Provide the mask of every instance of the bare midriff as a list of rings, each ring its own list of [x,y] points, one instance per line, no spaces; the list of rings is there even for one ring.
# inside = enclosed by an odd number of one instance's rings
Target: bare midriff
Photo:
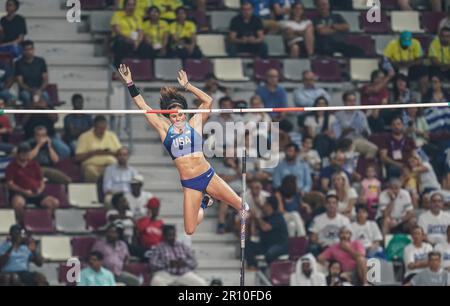
[[[184,156],[179,157],[174,160],[175,165],[179,172],[180,178],[182,180],[186,180],[194,178],[204,173],[211,167],[209,163],[205,158],[202,152],[196,152],[191,154]]]

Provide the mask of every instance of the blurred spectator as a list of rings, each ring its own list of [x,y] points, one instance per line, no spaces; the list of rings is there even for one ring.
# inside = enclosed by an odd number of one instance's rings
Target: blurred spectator
[[[450,4],[447,9],[447,17],[443,18],[440,22],[438,28],[438,33],[445,27],[450,28]]]
[[[384,137],[384,141],[380,148],[380,158],[386,168],[387,172],[387,177],[399,177],[401,169],[405,166],[409,156],[413,153],[416,148],[414,141],[410,138],[405,135],[404,126],[403,122],[401,117],[394,117],[391,123],[391,132],[388,136]]]
[[[450,100],[450,93],[446,90],[443,87],[442,81],[442,77],[438,75],[435,75],[431,77],[431,87],[426,93],[423,98],[423,102],[428,103],[433,103],[446,102]]]
[[[58,169],[52,167],[61,160],[59,154],[56,149],[53,145],[51,138],[47,135],[47,129],[43,126],[37,126],[34,130],[34,138],[30,139],[26,143],[30,146],[31,150],[29,154],[29,158],[36,161],[41,167],[43,176],[47,179],[50,184],[62,184],[66,185],[71,182],[71,178]]]
[[[175,56],[182,59],[193,58],[202,58],[202,53],[197,44],[196,34],[197,28],[194,22],[187,20],[187,13],[185,8],[180,7],[176,9],[176,20],[172,22],[169,26],[170,37],[171,45],[171,50]]]
[[[112,197],[111,202],[111,208],[107,212],[106,217],[109,223],[115,225],[122,230],[120,237],[120,239],[126,242],[130,251],[133,240],[134,230],[134,223],[133,214],[125,197],[123,192],[118,192]]]
[[[19,0],[6,0],[5,6],[6,16],[2,17],[0,21],[0,33],[1,37],[0,44],[0,52],[10,53],[15,59],[21,55],[22,55],[22,46],[20,45],[23,41],[25,36],[27,33],[27,28],[25,18],[20,15],[16,14],[20,6]]]
[[[367,284],[367,269],[365,257],[365,249],[362,243],[358,240],[351,240],[352,236],[352,233],[348,226],[342,226],[339,231],[339,242],[331,245],[318,256],[318,261],[323,264],[327,264],[327,261],[334,260],[338,261],[341,264],[343,272],[349,274],[349,278],[351,278],[353,284]]]
[[[147,0],[135,0],[135,9],[134,14],[140,18],[144,18],[150,2],[154,2],[154,0],[151,1]],[[126,5],[126,1],[124,0],[108,0],[110,1],[116,1],[116,8],[122,10],[123,10]],[[106,0],[107,3],[109,1],[107,0]]]
[[[34,42],[27,40],[22,42],[23,52],[23,56],[15,62],[15,74],[19,87],[19,98],[23,103],[25,107],[45,106],[49,101],[49,96],[46,90],[49,83],[48,80],[48,73],[45,59],[35,56]]]
[[[393,94],[391,98],[390,99],[391,103],[399,104],[403,104],[416,102],[418,101],[417,97],[414,97],[414,95],[410,88],[410,85],[408,77],[404,74],[399,73],[395,76],[394,83]]]
[[[270,124],[272,121],[271,117],[266,112],[263,112],[259,113],[247,113],[245,116],[245,121],[248,122],[258,122],[256,123],[264,122]],[[260,96],[256,95],[255,95],[250,98],[250,108],[264,108],[264,105],[262,100]],[[257,133],[259,132],[257,131],[253,131]],[[252,131],[249,132],[252,133]]]
[[[411,280],[409,284],[413,286],[450,286],[450,275],[448,271],[442,269],[441,264],[442,254],[438,252],[428,252],[428,262],[427,269],[424,270],[415,275]]]
[[[288,18],[290,14],[296,7],[296,4],[300,1],[294,0],[272,0],[271,7],[272,18],[278,21],[281,21]]]
[[[168,21],[173,21],[176,17],[176,10],[181,7],[182,7],[183,4],[181,0],[152,0],[152,5],[158,7],[161,13],[161,18]]]
[[[246,252],[247,267],[250,269],[254,269],[257,263],[255,257],[260,254],[264,255],[266,260],[269,264],[277,259],[279,256],[288,254],[288,231],[286,223],[283,217],[278,210],[278,200],[274,197],[268,197],[262,208],[263,210],[263,217],[259,217],[253,216],[256,223],[260,231],[260,242],[257,243],[252,241],[247,241]]]
[[[256,16],[261,19],[264,29],[265,33],[274,33],[278,32],[279,28],[279,24],[275,19],[275,12],[274,7],[278,0],[245,0],[240,2],[242,6],[246,2],[251,4],[253,8],[253,12],[254,16]]]
[[[428,267],[427,254],[433,250],[433,247],[428,243],[424,242],[425,235],[423,230],[420,226],[416,226],[411,229],[412,243],[406,246],[404,250],[404,254],[403,258],[406,271],[405,272],[403,283],[408,283],[416,274],[422,272]]]
[[[64,119],[64,141],[69,145],[72,152],[74,152],[76,148],[77,141],[80,135],[88,130],[92,128],[93,122],[91,114],[68,114]],[[80,94],[74,94],[72,97],[72,102],[73,110],[84,110],[84,97]]]
[[[333,126],[337,138],[348,138],[352,140],[354,145],[355,151],[368,158],[374,158],[378,152],[378,147],[365,138],[371,133],[366,116],[363,111],[359,110],[353,111],[342,111],[336,113],[336,120]],[[357,106],[357,98],[355,93],[351,91],[348,91],[343,94],[342,98],[345,106]]]
[[[136,226],[136,230],[140,246],[145,249],[149,249],[157,245],[161,242],[163,238],[162,234],[163,234],[164,221],[160,219],[159,220],[160,203],[159,199],[154,197],[149,200],[146,206],[147,208],[147,216],[141,218],[137,221]]]
[[[113,195],[118,192],[128,193],[132,190],[130,185],[132,178],[139,174],[135,168],[128,165],[129,155],[129,151],[127,147],[123,147],[118,150],[116,154],[117,164],[112,164],[106,167],[103,176],[103,190],[105,197],[105,202],[109,203]]]
[[[303,87],[299,88],[294,91],[294,102],[296,106],[301,107],[311,107],[316,103],[319,98],[323,98],[326,99],[327,105],[331,101],[331,97],[325,89],[321,87],[317,87],[315,83],[316,83],[317,77],[314,72],[307,70],[303,72],[302,76]]]
[[[4,100],[7,104],[12,104],[12,102],[14,102],[15,98],[11,92],[10,91],[11,87],[14,83],[14,73],[12,67],[7,63],[3,61],[0,61],[0,99]]]
[[[264,39],[263,23],[259,17],[253,15],[253,5],[245,0],[241,5],[241,13],[232,19],[230,25],[230,29],[227,46],[227,52],[230,57],[236,57],[239,52],[249,53],[262,58],[266,58],[268,54],[268,49]]]
[[[334,53],[338,52],[342,54],[346,57],[364,57],[364,51],[360,48],[354,45],[350,45],[345,41],[346,33],[350,31],[350,26],[344,18],[339,14],[330,12],[330,5],[328,0],[314,0],[319,14],[320,15],[313,20],[316,33],[316,50],[318,54],[333,56]]]
[[[247,219],[250,239],[254,239],[259,237],[259,230],[254,218],[261,218],[263,213],[263,206],[267,199],[271,194],[263,189],[262,184],[259,180],[255,179],[248,181],[248,189],[245,196],[246,199],[251,211],[250,214],[252,216]],[[238,220],[240,227],[240,219],[238,215]]]
[[[361,182],[361,192],[360,197],[358,201],[360,203],[366,204],[368,208],[371,213],[371,215],[375,205],[379,204],[378,203],[381,190],[381,183],[377,176],[376,169],[374,165],[369,165],[366,169],[366,174],[364,178]]]
[[[450,272],[450,225],[448,225],[446,231],[446,240],[440,243],[435,246],[434,250],[438,252],[442,255],[442,267],[448,272]]]
[[[264,85],[259,85],[255,93],[257,95],[262,99],[265,108],[283,108],[288,107],[287,94],[286,90],[283,86],[279,84],[280,76],[279,72],[275,69],[269,69],[266,73],[266,80]],[[282,118],[281,113],[270,113],[270,117],[277,119]]]
[[[327,193],[330,189],[333,175],[338,172],[342,171],[346,174],[348,179],[351,180],[351,174],[344,169],[344,165],[346,161],[346,158],[343,152],[337,151],[330,156],[332,160],[330,166],[324,167],[320,173],[320,186],[322,192]]]
[[[443,196],[438,192],[432,194],[430,201],[429,210],[428,210],[420,215],[418,221],[418,225],[424,230],[426,237],[427,241],[434,245],[445,242],[447,239],[447,235],[446,233],[447,229],[450,225],[450,213],[443,211],[443,204],[444,206]]]
[[[351,285],[349,282],[348,278],[344,275],[342,273],[342,267],[341,263],[335,260],[331,260],[329,261],[328,262],[328,274],[326,277],[326,282],[327,286],[346,286]]]
[[[127,272],[123,271],[124,264],[128,261],[129,255],[128,247],[124,241],[119,240],[119,230],[116,225],[110,224],[106,230],[105,237],[98,239],[94,244],[91,251],[99,251],[103,256],[104,267],[111,271],[114,275],[116,283],[117,282],[123,283],[128,286],[139,286],[140,284],[139,279],[135,276]]]
[[[321,159],[317,151],[313,149],[313,138],[311,137],[307,136],[303,138],[302,142],[302,146],[299,153],[300,158],[308,163],[309,166],[312,173],[318,174],[320,170],[321,166]]]
[[[398,0],[398,6],[399,6],[401,10],[405,10],[410,11],[414,10],[413,7],[414,6],[415,7],[417,3],[423,4],[423,2],[421,1],[401,0]],[[432,10],[436,12],[441,12],[442,10],[442,0],[429,0],[429,4]]]
[[[210,74],[206,77],[205,81],[204,88],[205,93],[212,97],[213,101],[212,108],[217,108],[219,107],[218,102],[222,97],[228,96],[228,90],[226,87],[222,86],[214,75],[215,74]]]
[[[317,270],[317,263],[315,257],[311,254],[307,254],[298,259],[296,263],[294,272],[290,276],[290,286],[326,286],[326,282],[325,275]]]
[[[122,146],[117,136],[111,131],[107,131],[107,119],[103,116],[97,116],[94,120],[93,128],[85,132],[79,137],[76,150],[76,161],[81,162],[83,178],[87,182],[97,182],[99,178],[103,175],[104,169],[109,165],[116,163],[116,158],[117,152]]]
[[[381,192],[379,200],[379,206],[377,216],[377,218],[382,218],[381,222],[384,235],[391,233],[408,233],[410,225],[415,217],[414,206],[413,208],[411,196],[408,191],[401,188],[401,182],[395,178],[391,178],[387,189]]]
[[[432,65],[430,69],[432,75],[440,74],[444,76],[447,80],[450,79],[450,27],[445,27],[439,30],[439,36],[437,37],[431,42],[428,53],[428,56],[431,60]]]
[[[103,267],[103,254],[97,251],[94,251],[89,253],[88,262],[89,266],[81,270],[80,277],[80,281],[76,286],[117,286],[113,275],[110,271]]]
[[[424,161],[414,152],[408,159],[408,166],[411,171],[417,179],[419,190],[420,196],[423,198],[428,196],[428,194],[434,191],[440,190],[441,188],[440,184],[437,178],[433,168],[429,162]]]
[[[416,147],[418,148],[417,153],[422,156],[426,157],[424,152],[422,148],[423,146],[427,146],[430,138],[428,130],[429,130],[428,124],[425,117],[424,117],[421,109],[415,108],[408,108],[402,111],[402,116],[403,122],[406,127],[407,125],[406,134],[407,136],[414,140]]]
[[[338,200],[338,213],[339,213],[349,218],[353,218],[355,215],[355,211],[354,207],[356,203],[358,195],[357,195],[356,191],[350,184],[346,174],[343,172],[338,172],[333,175],[332,179],[332,183],[333,189],[328,192],[328,194],[333,194],[337,196]]]
[[[379,227],[376,222],[368,219],[368,211],[367,206],[359,203],[356,207],[356,221],[352,222],[350,226],[350,229],[352,233],[352,237],[356,240],[360,241],[363,245],[366,251],[366,257],[369,258],[375,257],[378,254],[382,253],[383,249],[382,249],[381,245],[383,241],[383,237]]]
[[[206,286],[206,281],[197,275],[194,271],[198,265],[192,249],[180,242],[176,241],[176,230],[174,226],[166,226],[163,227],[163,241],[152,250],[150,258],[150,268],[154,274],[151,282],[151,286],[167,286],[175,284],[173,283],[184,286]]]
[[[314,54],[314,27],[311,20],[307,19],[304,12],[304,8],[303,4],[297,2],[291,9],[289,20],[284,21],[280,21],[281,29],[282,27],[285,40],[287,50],[291,58],[299,58],[302,53],[306,50],[307,57],[312,57]]]
[[[7,115],[3,115],[1,116],[0,117],[0,151],[7,155],[11,154],[15,148],[16,147],[12,144],[8,143],[9,142],[9,138],[13,131],[13,128],[10,121],[8,116]],[[0,109],[5,109],[5,102],[1,97],[0,100]]]
[[[147,212],[145,207],[150,199],[154,198],[153,194],[150,192],[142,190],[144,179],[142,175],[137,174],[131,179],[130,184],[130,192],[125,194],[131,210],[133,212],[133,216],[138,217],[145,216]]]
[[[391,80],[395,74],[394,70],[389,71],[389,74],[387,74],[382,70],[376,70],[371,73],[371,83],[364,85],[361,89],[361,105],[375,105],[388,104],[389,100],[389,94],[388,85]]]
[[[160,18],[160,11],[157,6],[153,6],[148,9],[147,14],[147,20],[144,21],[142,27],[144,38],[145,45],[142,47],[146,49],[144,52],[147,56],[152,58],[157,57],[163,57],[167,55],[168,42],[169,38],[169,27],[168,23]]]
[[[33,262],[36,266],[41,267],[43,263],[43,259],[41,255],[37,250],[36,241],[30,237],[24,237],[22,228],[18,225],[12,225],[9,230],[9,236],[7,240],[0,245],[0,284],[3,286],[13,285],[11,286],[46,286],[48,283],[44,275],[38,272],[33,272],[29,270],[29,262]]]
[[[16,220],[20,223],[22,223],[26,204],[31,203],[39,207],[46,208],[52,212],[59,207],[59,200],[51,196],[44,194],[45,184],[41,168],[36,161],[31,160],[30,155],[31,148],[26,142],[19,145],[16,158],[7,166],[5,173],[6,184],[9,190],[10,202],[12,207],[15,211],[16,215]]]

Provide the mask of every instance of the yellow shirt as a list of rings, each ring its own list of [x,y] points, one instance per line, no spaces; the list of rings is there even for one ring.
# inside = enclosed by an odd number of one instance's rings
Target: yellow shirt
[[[142,30],[142,23],[141,18],[136,15],[129,16],[123,11],[116,11],[112,16],[110,25],[113,26],[117,26],[119,27],[119,31],[122,35],[127,37],[130,38],[134,38],[133,33],[137,33],[137,31]]]
[[[86,153],[92,151],[103,149],[108,149],[113,152],[115,152],[121,148],[122,146],[119,140],[115,134],[110,131],[106,131],[102,139],[97,138],[92,129],[91,129],[80,135],[77,144],[76,150],[76,154],[81,154]],[[84,161],[82,165],[88,165],[105,166],[111,164],[116,163],[116,157],[109,155],[97,155],[99,156],[94,156]]]
[[[175,11],[177,8],[182,7],[183,4],[181,0],[152,0],[152,5],[157,7],[159,8],[161,13],[160,17],[164,19],[173,20],[174,20],[176,16]]]
[[[189,21],[186,20],[184,24],[184,25],[179,24],[176,22],[172,22],[170,25],[170,34],[174,36],[176,39],[183,38],[192,38],[192,37],[196,32],[197,31],[196,26],[193,22]]]
[[[398,39],[392,40],[386,47],[384,51],[384,55],[392,61],[395,62],[406,61],[410,61],[418,59],[423,56],[423,51],[420,42],[416,39],[413,38],[411,46],[407,49],[403,49],[400,44],[400,40]]]
[[[145,16],[146,14],[147,9],[151,6],[151,0],[136,0],[135,13],[135,15],[140,16],[141,18]],[[119,0],[119,4],[118,7],[119,9],[123,9],[124,7],[124,0]]]
[[[429,49],[428,56],[431,58],[437,58],[441,64],[450,64],[450,46],[442,46],[439,37],[436,37],[432,42]]]
[[[149,37],[153,45],[154,44],[162,44],[162,40],[164,36],[164,35],[169,33],[169,26],[167,22],[162,20],[159,20],[158,25],[154,25],[149,22],[151,21],[145,21],[143,24],[143,33],[145,37]]]

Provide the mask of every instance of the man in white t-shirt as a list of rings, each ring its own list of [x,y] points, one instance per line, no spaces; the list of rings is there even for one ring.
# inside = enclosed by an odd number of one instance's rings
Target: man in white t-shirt
[[[422,227],[427,237],[428,242],[432,243],[434,245],[438,243],[446,241],[446,230],[450,223],[450,214],[442,210],[444,202],[443,201],[443,197],[440,193],[436,192],[432,194],[430,201],[430,209],[421,215],[420,216],[418,221],[418,225]]]
[[[350,229],[352,233],[353,238],[360,241],[366,249],[366,258],[374,257],[375,254],[382,251],[381,242],[383,239],[381,232],[376,222],[371,220],[367,220],[368,216],[368,211],[367,206],[359,203],[356,207],[356,221],[351,223]]]
[[[130,183],[131,192],[124,194],[129,204],[129,206],[134,218],[138,218],[141,217],[146,216],[147,210],[146,206],[149,200],[155,196],[150,192],[142,190],[143,184],[144,179],[142,175],[137,175],[133,177]]]
[[[409,232],[408,230],[415,221],[415,215],[411,197],[408,191],[401,188],[401,183],[399,179],[395,178],[390,180],[388,189],[381,192],[379,199],[379,209],[377,214],[377,218],[382,218],[383,230],[384,235],[391,233],[402,233]]]
[[[435,246],[434,250],[440,253],[441,255],[442,264],[442,268],[443,268],[449,272],[450,272],[450,226],[448,226],[446,230],[447,237],[446,241],[444,241],[440,243]]]
[[[350,226],[350,222],[347,217],[337,212],[338,199],[336,195],[331,194],[326,196],[326,212],[319,215],[314,218],[311,224],[309,229],[310,233],[310,243],[311,251],[318,254],[324,248],[339,241],[339,233],[340,229],[344,226]]]
[[[434,250],[430,243],[424,242],[425,236],[423,229],[419,226],[416,226],[411,229],[412,243],[406,246],[404,250],[403,258],[405,267],[404,283],[408,283],[416,274],[424,270],[428,267],[428,253]]]

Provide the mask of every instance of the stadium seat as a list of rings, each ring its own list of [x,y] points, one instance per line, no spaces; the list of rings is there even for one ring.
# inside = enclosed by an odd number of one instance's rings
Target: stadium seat
[[[264,39],[267,44],[268,48],[268,52],[269,56],[274,57],[279,57],[286,56],[286,53],[284,41],[282,36],[280,35],[265,35]]]
[[[213,11],[210,13],[211,27],[212,31],[221,32],[228,32],[230,23],[232,18],[236,16],[236,12],[230,11]]]
[[[8,234],[9,232],[10,227],[16,223],[14,210],[10,209],[2,209],[4,210],[0,210],[0,234]]]
[[[54,261],[65,261],[71,257],[70,237],[64,236],[42,236],[41,239],[41,250],[42,256],[45,260]]]
[[[143,281],[142,286],[149,286],[150,284],[150,269],[147,263],[129,263],[124,266],[124,270],[136,276]]]
[[[305,237],[293,237],[289,238],[289,259],[294,261],[296,260],[305,254],[306,254],[308,247],[308,239]]]
[[[317,58],[312,61],[311,65],[312,67],[312,71],[314,71],[318,77],[320,81],[327,82],[338,82],[342,81],[342,74],[340,64],[336,59],[330,58]]]
[[[388,43],[394,39],[398,38],[397,37],[393,35],[374,35],[376,53],[379,55],[383,55],[384,54],[384,50]]]
[[[103,0],[82,0],[80,1],[81,7],[81,9],[86,10],[100,10],[105,8],[105,1]]]
[[[60,263],[58,267],[57,268],[58,282],[61,284],[72,286],[76,285],[76,281],[69,280],[68,277],[70,274],[71,278],[75,276],[72,269],[73,267],[74,266],[69,266],[65,263]]]
[[[275,261],[270,264],[270,277],[271,283],[275,286],[285,286],[289,285],[290,281],[290,275],[292,272],[293,267],[293,263],[290,261]]]
[[[340,14],[347,22],[350,26],[350,32],[361,32],[360,25],[359,17],[359,13],[356,11],[348,11],[350,12],[344,11],[337,11],[336,13]]]
[[[369,35],[348,35],[346,38],[346,42],[351,45],[357,46],[364,50],[364,55],[368,57],[374,56],[375,54],[375,43],[371,36]]]
[[[391,22],[392,30],[395,32],[409,31],[415,33],[420,33],[424,32],[420,27],[419,12],[413,11],[392,11],[391,14]]]
[[[51,108],[53,108],[62,105],[63,103],[59,101],[58,88],[56,84],[49,84],[46,89],[47,92],[49,96],[49,100],[48,103]]]
[[[73,183],[81,182],[82,180],[81,169],[80,165],[76,162],[74,158],[69,158],[61,160],[53,166],[55,168],[63,172],[71,178]]]
[[[88,208],[101,207],[104,206],[100,203],[98,203],[98,199],[97,188],[96,184],[78,183],[72,183],[68,185],[69,203],[74,206],[81,208]]]
[[[223,57],[227,56],[225,45],[225,39],[224,35],[216,34],[201,34],[197,36],[197,44],[200,49],[205,57]]]
[[[380,278],[380,285],[389,286],[400,285],[401,283],[400,282],[396,280],[393,263],[382,259],[379,260],[380,264],[381,275]]]
[[[265,77],[267,70],[272,69],[276,69],[280,74],[282,77],[282,69],[281,62],[275,59],[255,59],[253,63],[253,67],[254,77],[256,81],[260,81],[265,79]]]
[[[99,230],[104,226],[107,224],[106,213],[107,213],[107,209],[103,208],[99,208],[97,209],[87,209],[85,216],[86,224],[87,228],[90,230],[95,230],[95,231]]]
[[[5,184],[0,184],[0,208],[7,207],[9,206],[8,190]]]
[[[361,82],[370,81],[370,76],[373,71],[378,69],[378,60],[376,59],[351,59],[350,62],[350,71],[351,79],[352,81]]]
[[[381,20],[381,22],[372,22],[372,23],[368,21],[366,16],[366,12],[361,12],[360,15],[360,23],[362,31],[366,33],[378,34],[382,34],[389,33],[390,31],[390,22],[389,18],[383,10],[380,14]]]
[[[239,9],[240,7],[240,0],[224,0],[224,4],[226,8],[233,9]]]
[[[292,81],[301,81],[302,79],[302,75],[303,71],[310,70],[311,70],[311,62],[307,59],[284,59],[283,62],[283,74],[285,79]]]
[[[72,255],[79,258],[81,260],[87,260],[89,254],[93,246],[96,241],[96,237],[85,236],[83,237],[75,237],[71,239],[72,251]]]
[[[383,0],[381,5],[381,9],[388,10],[398,9],[397,0]],[[359,10],[363,10],[367,11],[369,9],[367,5],[367,0],[353,0],[353,8]]]
[[[59,209],[55,211],[55,218],[56,228],[58,232],[71,233],[83,233],[87,232],[84,215],[85,215],[85,210],[63,209]]]
[[[27,231],[33,233],[37,233],[41,234],[46,233],[54,233],[55,231],[52,216],[50,211],[46,209],[26,209],[24,215],[24,226]]]
[[[208,9],[210,10],[215,9],[225,9],[223,0],[206,0],[206,4]]]
[[[155,59],[154,62],[155,77],[160,80],[171,81],[176,80],[178,75],[178,70],[179,72],[182,68],[182,63],[180,59]]]
[[[428,50],[433,39],[433,36],[425,35],[414,35],[414,39],[415,37],[420,43],[425,54],[429,53],[428,52]]]
[[[25,140],[25,132],[21,129],[14,129],[12,133],[9,138],[9,142],[14,145],[18,145],[19,144]],[[16,121],[17,123],[17,120]]]
[[[442,12],[422,12],[421,15],[421,20],[422,28],[428,33],[433,34],[437,34],[440,21],[446,17],[446,14]]]
[[[60,208],[69,208],[70,206],[68,199],[65,185],[59,184],[46,184],[44,191],[44,194],[51,196],[52,196],[58,199],[60,203]]]
[[[213,67],[212,62],[208,59],[187,59],[185,62],[184,69],[187,73],[189,77],[190,80],[195,81],[201,81],[205,80],[207,76],[213,74]]]
[[[122,63],[128,65],[131,71],[133,71],[133,80],[138,81],[150,81],[154,80],[153,65],[151,60],[147,59],[132,59],[128,58],[123,60]]]
[[[113,13],[112,11],[95,11],[90,14],[89,22],[90,24],[90,28],[91,32],[96,33],[108,33],[112,30],[110,24]]]
[[[234,59],[214,59],[214,74],[219,80],[228,81],[247,81],[248,77],[244,76],[243,69],[242,61],[239,57]]]
[[[197,32],[205,32],[209,31],[211,27],[208,18],[204,12],[200,10],[191,10],[189,11],[188,12],[188,18],[191,20],[196,24],[197,28]]]

